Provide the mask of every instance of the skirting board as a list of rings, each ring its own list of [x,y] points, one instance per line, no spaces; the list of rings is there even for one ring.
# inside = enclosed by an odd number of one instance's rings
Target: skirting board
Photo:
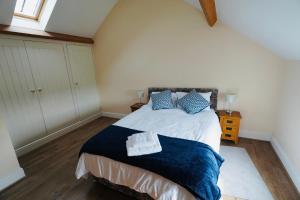
[[[70,132],[92,121],[100,117],[101,117],[101,113],[98,113],[91,116],[86,119],[82,120],[71,125],[58,131],[46,136],[31,143],[17,149],[16,152],[17,156],[20,156],[25,154],[47,143]]]
[[[119,119],[120,119],[126,116],[127,114],[120,113],[106,112],[102,112],[101,116],[106,117],[114,118]]]
[[[4,177],[0,177],[0,191],[1,191],[15,183],[25,177],[25,174],[23,168],[20,167],[18,168],[14,171],[10,173]]]
[[[293,182],[297,189],[300,194],[300,174],[299,174],[294,166],[281,146],[275,137],[272,137],[271,142],[272,145],[276,153],[283,164]]]
[[[263,132],[253,131],[245,130],[241,129],[239,135],[239,137],[247,138],[252,139],[267,141],[271,141],[272,135],[272,133]]]

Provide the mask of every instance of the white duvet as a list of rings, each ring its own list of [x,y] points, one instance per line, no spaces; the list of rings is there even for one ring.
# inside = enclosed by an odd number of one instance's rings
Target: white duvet
[[[219,152],[221,131],[218,118],[214,111],[205,111],[192,115],[186,113],[179,109],[170,109],[153,111],[150,105],[145,105],[140,109],[132,113],[115,123],[114,125],[144,131],[153,131],[161,135],[178,138],[192,140],[205,143],[212,147],[217,152]],[[113,183],[126,186],[141,193],[146,193],[155,199],[164,200],[173,200],[177,199],[184,200],[188,200],[195,199],[191,193],[184,188],[165,178],[149,171],[123,163],[104,157],[96,155],[92,155],[84,153],[81,156],[79,160],[76,172],[76,176],[78,179],[89,174],[106,179]]]

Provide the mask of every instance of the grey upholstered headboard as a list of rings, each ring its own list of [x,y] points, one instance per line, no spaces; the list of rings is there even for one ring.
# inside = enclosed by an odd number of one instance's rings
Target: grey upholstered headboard
[[[193,90],[194,89],[198,92],[204,93],[208,92],[212,92],[211,99],[211,107],[212,109],[217,110],[217,103],[218,93],[218,89],[214,88],[165,88],[155,87],[151,87],[149,88],[148,89],[148,99],[150,98],[150,94],[153,92],[160,92],[166,90],[171,90],[173,92],[189,92]]]

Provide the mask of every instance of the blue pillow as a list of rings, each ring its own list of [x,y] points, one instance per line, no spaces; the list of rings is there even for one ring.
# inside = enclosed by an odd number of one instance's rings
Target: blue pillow
[[[177,101],[178,105],[180,105],[186,112],[190,114],[194,114],[200,112],[209,106],[210,106],[210,104],[207,100],[194,90],[188,94],[183,97]]]
[[[171,90],[167,90],[162,92],[154,94],[151,94],[152,105],[152,109],[154,110],[165,109],[170,109],[174,108],[173,102],[172,101],[172,97]]]

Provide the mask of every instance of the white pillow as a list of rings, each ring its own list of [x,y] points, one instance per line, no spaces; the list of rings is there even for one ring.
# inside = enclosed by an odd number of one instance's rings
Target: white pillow
[[[174,92],[171,93],[172,97],[172,102],[176,108],[176,102],[178,98],[177,99],[177,94]],[[156,94],[161,92],[153,92],[149,94],[150,96],[148,103],[148,105],[152,105],[151,94]]]
[[[212,92],[208,92],[206,93],[199,93],[200,95],[210,103],[211,103],[210,100]],[[177,99],[180,99],[189,93],[183,92],[176,92],[177,96]],[[209,105],[208,107],[203,110],[205,111],[210,111],[211,109]],[[180,108],[181,108],[179,105],[177,106]]]

